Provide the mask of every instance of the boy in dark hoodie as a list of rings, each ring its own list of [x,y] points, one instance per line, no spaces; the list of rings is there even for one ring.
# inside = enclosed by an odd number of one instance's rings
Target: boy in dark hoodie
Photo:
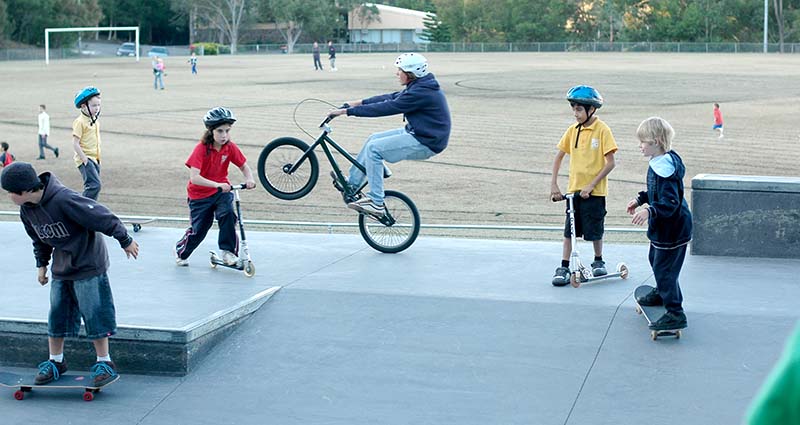
[[[53,261],[51,269],[53,279],[50,290],[50,309],[48,319],[48,338],[50,358],[39,365],[39,372],[35,378],[35,384],[45,384],[58,379],[68,369],[63,353],[64,337],[77,337],[82,317],[88,337],[92,341],[97,355],[97,362],[91,369],[94,386],[101,386],[115,379],[117,375],[116,368],[109,355],[108,337],[116,333],[115,309],[107,274],[109,263],[105,242],[99,232],[116,239],[129,258],[138,256],[138,245],[128,233],[122,222],[106,207],[63,186],[53,174],[47,172],[37,175],[30,163],[16,162],[4,168],[0,177],[0,184],[14,203],[20,207],[20,216],[27,233],[33,241],[39,284],[48,284],[47,267],[52,257]]]
[[[687,327],[687,320],[682,307],[682,295],[678,280],[692,232],[692,216],[684,197],[684,183],[685,167],[679,155],[671,149],[671,143],[674,136],[674,130],[666,120],[658,117],[652,117],[643,121],[636,130],[641,153],[650,158],[647,179],[647,191],[639,192],[638,196],[627,204],[627,213],[633,216],[632,223],[638,225],[648,224],[647,236],[651,242],[649,252],[649,261],[653,270],[657,287],[647,295],[637,300],[639,304],[649,306],[664,305],[666,314],[650,325],[650,329],[655,330],[681,329]],[[638,206],[649,205],[636,211]]]
[[[434,75],[429,72],[427,60],[419,53],[403,53],[396,60],[397,76],[401,85],[406,86],[402,91],[371,97],[366,99],[348,102],[347,108],[330,111],[332,116],[344,115],[366,117],[378,117],[402,114],[406,123],[405,127],[373,134],[368,138],[357,157],[358,162],[366,167],[366,176],[355,166],[350,168],[348,183],[352,186],[360,186],[367,177],[370,188],[367,196],[349,204],[348,208],[378,217],[385,215],[383,180],[384,176],[384,160],[394,163],[404,160],[424,160],[442,152],[447,146],[451,128],[451,120],[449,108],[445,97]],[[333,174],[335,186],[338,182]]]

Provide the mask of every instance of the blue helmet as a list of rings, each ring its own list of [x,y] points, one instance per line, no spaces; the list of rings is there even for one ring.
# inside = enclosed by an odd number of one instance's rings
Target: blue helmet
[[[603,103],[603,98],[597,90],[589,86],[580,85],[571,88],[566,95],[567,100],[578,104],[592,106],[596,108],[602,107]]]
[[[95,96],[99,96],[100,94],[99,90],[93,86],[87,86],[81,90],[77,93],[74,100],[74,104],[76,108],[80,108],[82,104],[86,103],[89,99]]]

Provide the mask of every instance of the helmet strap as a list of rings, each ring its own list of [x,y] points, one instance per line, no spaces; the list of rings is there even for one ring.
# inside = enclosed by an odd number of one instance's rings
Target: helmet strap
[[[593,108],[593,111],[591,113],[587,113],[587,119],[577,125],[578,132],[577,133],[575,141],[575,148],[577,148],[579,139],[580,133],[582,129],[586,124],[586,123],[590,121],[595,113],[597,108],[593,106],[589,105],[580,105],[585,109],[583,110],[588,111],[588,108]]]

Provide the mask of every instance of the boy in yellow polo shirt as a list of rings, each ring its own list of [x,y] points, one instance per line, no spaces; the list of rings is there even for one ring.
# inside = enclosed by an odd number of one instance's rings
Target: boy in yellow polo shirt
[[[74,120],[72,129],[73,145],[75,151],[74,160],[83,178],[84,184],[83,196],[97,200],[101,188],[100,173],[100,162],[101,142],[98,119],[100,112],[101,99],[99,89],[89,85],[77,93],[73,103],[80,111],[80,115]]]
[[[584,240],[592,241],[595,257],[591,265],[593,274],[597,276],[607,275],[607,271],[602,256],[604,225],[604,218],[606,214],[605,200],[608,193],[607,176],[615,166],[614,154],[618,149],[610,128],[594,114],[603,104],[603,99],[599,92],[591,87],[582,85],[571,88],[566,95],[578,124],[568,128],[560,140],[552,171],[551,190],[551,198],[556,201],[564,199],[558,184],[557,177],[564,156],[569,155],[569,172],[568,193],[580,193],[574,199],[576,237],[583,236]],[[569,218],[566,218],[561,266],[556,269],[552,282],[553,286],[566,286],[570,281],[569,261],[572,249]]]

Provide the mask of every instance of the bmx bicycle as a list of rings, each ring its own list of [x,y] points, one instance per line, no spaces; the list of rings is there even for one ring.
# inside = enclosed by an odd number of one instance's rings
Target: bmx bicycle
[[[366,174],[366,168],[329,136],[332,131],[330,123],[334,117],[328,115],[319,126],[321,133],[310,146],[302,140],[292,137],[281,137],[272,141],[263,148],[258,160],[258,173],[261,185],[272,195],[283,200],[297,200],[309,194],[318,181],[320,170],[319,161],[314,151],[317,147],[321,148],[332,167],[335,187],[341,190],[343,201],[347,204],[365,196],[362,191],[367,186],[367,181],[358,187],[350,187],[342,170],[334,157],[332,149],[342,155],[346,160]],[[418,210],[413,201],[403,193],[386,189],[384,201],[386,212],[381,218],[361,212],[358,217],[358,223],[360,234],[370,247],[384,253],[398,253],[410,247],[417,238],[420,228],[420,218]],[[385,166],[383,175],[387,178],[390,173]]]

